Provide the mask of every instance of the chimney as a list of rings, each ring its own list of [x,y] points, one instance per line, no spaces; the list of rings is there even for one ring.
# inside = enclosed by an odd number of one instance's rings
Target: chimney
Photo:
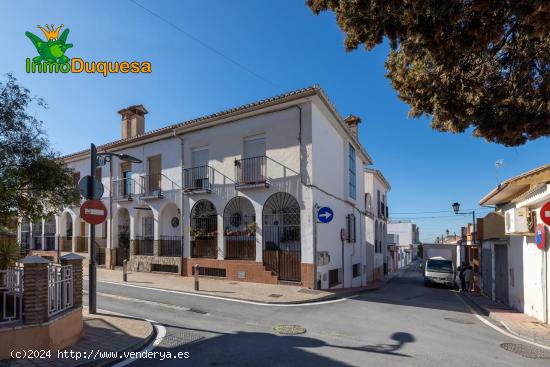
[[[351,114],[344,119],[344,120],[348,128],[354,136],[358,139],[358,126],[360,122],[361,124],[361,118],[355,115]]]
[[[134,138],[133,137],[143,134],[145,130],[145,116],[148,112],[143,105],[133,105],[117,112],[121,115],[122,121],[121,123],[122,139]]]

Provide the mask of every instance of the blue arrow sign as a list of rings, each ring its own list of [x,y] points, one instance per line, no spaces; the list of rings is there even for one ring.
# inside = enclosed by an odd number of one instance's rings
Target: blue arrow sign
[[[317,219],[322,223],[328,223],[332,220],[334,215],[332,209],[328,207],[322,207],[318,210],[317,215]]]

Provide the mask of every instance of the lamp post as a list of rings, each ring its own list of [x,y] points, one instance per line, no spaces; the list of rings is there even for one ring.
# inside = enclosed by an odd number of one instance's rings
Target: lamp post
[[[130,155],[124,154],[120,154],[109,152],[104,152],[98,153],[95,144],[91,143],[91,168],[92,186],[87,199],[89,200],[95,191],[96,177],[96,170],[98,166],[102,166],[111,161],[112,157],[115,156],[124,161],[136,163],[142,163],[141,160]],[[96,314],[96,278],[95,245],[95,224],[90,224],[90,247],[89,252],[90,256],[89,263],[89,314]]]
[[[472,216],[472,244],[476,244],[476,240],[475,238],[477,235],[476,228],[476,224],[475,209],[470,212],[460,212],[460,203],[456,202],[452,204],[453,211],[458,215],[467,215],[471,214]],[[475,287],[475,279],[474,277],[474,289]],[[480,256],[479,261],[481,261],[481,257]]]

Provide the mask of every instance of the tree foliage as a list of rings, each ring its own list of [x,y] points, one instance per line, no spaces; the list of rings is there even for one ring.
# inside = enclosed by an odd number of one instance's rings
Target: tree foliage
[[[307,4],[315,14],[325,11],[334,11],[339,26],[345,33],[345,50],[353,50],[363,43],[368,52],[387,39],[392,48],[386,61],[387,75],[400,98],[411,106],[409,115],[413,117],[432,116],[431,126],[439,131],[462,132],[472,126],[474,135],[508,146],[522,145],[529,140],[550,135],[550,83],[547,76],[550,66],[550,2],[546,0],[499,0],[463,0],[441,1],[413,0],[308,0]]]
[[[78,202],[78,195],[73,179],[73,173],[49,146],[48,141],[41,128],[42,122],[27,112],[30,106],[46,107],[42,99],[32,97],[29,90],[19,85],[13,76],[7,75],[5,82],[0,82],[0,224],[8,224],[18,215],[32,220],[40,218],[56,212],[63,206],[74,204]]]

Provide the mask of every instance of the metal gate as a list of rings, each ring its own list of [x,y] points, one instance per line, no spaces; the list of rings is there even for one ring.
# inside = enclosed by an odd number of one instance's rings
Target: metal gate
[[[505,245],[495,245],[495,292],[496,300],[505,304],[508,304],[508,260],[507,251],[508,247]]]
[[[296,200],[290,195],[286,193],[276,193],[269,198],[264,206],[263,215],[263,232],[264,246],[263,261],[266,268],[277,273],[279,280],[296,281],[300,281],[301,250],[300,233],[300,208]]]
[[[482,251],[482,269],[483,289],[483,293],[487,296],[492,299],[493,290],[492,287],[493,283],[492,274],[492,256],[490,248],[484,248]]]

